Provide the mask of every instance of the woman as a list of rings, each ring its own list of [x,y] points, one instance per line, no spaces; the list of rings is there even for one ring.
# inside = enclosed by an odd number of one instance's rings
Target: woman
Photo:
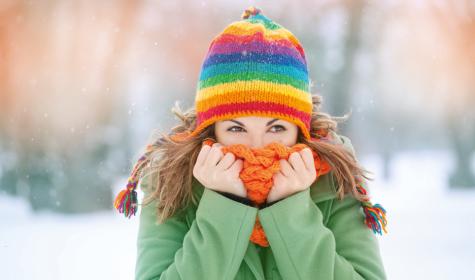
[[[116,199],[115,206],[127,216],[134,215],[137,207],[135,189],[139,180],[144,194],[137,245],[136,279],[386,279],[377,239],[373,232],[381,232],[386,224],[383,207],[370,204],[363,186],[364,170],[359,166],[350,139],[336,133],[337,119],[319,111],[321,98],[310,94],[307,67],[303,49],[295,36],[286,29],[263,15],[259,9],[252,7],[244,12],[241,21],[233,22],[221,33],[213,39],[202,67],[195,100],[195,108],[183,113],[177,108],[174,112],[183,122],[147,147],[147,151],[134,168],[127,188]],[[238,147],[251,156],[271,147],[284,151],[303,143],[307,148],[292,152],[279,160],[279,169],[272,177],[272,185],[265,193],[265,200],[258,203],[250,194],[250,188],[242,175],[248,164],[234,152],[223,153],[223,148]],[[266,238],[260,242],[252,238],[259,232]]]

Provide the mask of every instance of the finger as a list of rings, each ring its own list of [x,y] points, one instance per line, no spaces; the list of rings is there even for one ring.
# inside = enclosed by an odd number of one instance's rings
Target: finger
[[[280,160],[280,165],[281,169],[280,170],[285,177],[290,177],[294,175],[295,173],[292,167],[287,160]]]
[[[286,177],[285,176],[282,172],[282,170],[281,170],[277,172],[273,175],[273,181],[274,185],[280,185],[282,180]]]
[[[211,146],[207,145],[203,145],[201,149],[197,158],[196,165],[201,166],[202,166],[205,161],[208,154],[211,149]]]
[[[309,149],[311,148],[306,148],[302,150],[301,149],[300,153],[304,162],[306,169],[311,172],[315,172],[315,167],[314,158],[311,150]]]
[[[235,160],[235,157],[233,153],[229,152],[222,157],[217,166],[218,167],[223,170],[227,170]]]
[[[217,143],[216,143],[214,144],[213,144],[209,153],[205,161],[205,165],[208,167],[215,167],[219,161],[223,156],[223,152],[221,150],[221,144]]]
[[[243,160],[239,159],[236,159],[231,166],[227,171],[231,172],[231,174],[239,174],[242,169],[243,165]]]
[[[306,173],[306,168],[302,158],[299,152],[294,152],[290,155],[289,160],[289,161],[292,167],[297,174],[302,175]]]

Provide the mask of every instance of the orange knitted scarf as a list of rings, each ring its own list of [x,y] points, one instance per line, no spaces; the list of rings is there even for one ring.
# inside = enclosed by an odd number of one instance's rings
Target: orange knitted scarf
[[[287,160],[292,152],[298,152],[307,147],[305,144],[298,143],[291,147],[286,146],[277,142],[273,142],[262,148],[254,149],[244,145],[238,144],[222,147],[221,151],[225,154],[229,152],[233,153],[237,159],[243,159],[243,167],[239,175],[247,191],[247,195],[249,199],[259,206],[265,203],[269,192],[273,185],[273,175],[280,170],[280,164],[279,160],[283,159]],[[250,238],[251,241],[263,247],[270,246],[257,216],[255,225]],[[312,150],[315,166],[317,173],[317,178],[320,176],[329,172],[331,168],[329,164],[321,159],[316,152]],[[211,146],[216,142],[209,138],[202,143]]]

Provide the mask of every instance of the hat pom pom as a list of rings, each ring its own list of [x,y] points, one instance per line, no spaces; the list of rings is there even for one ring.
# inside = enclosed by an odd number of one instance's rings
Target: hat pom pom
[[[261,9],[257,8],[254,6],[250,6],[250,7],[246,9],[243,13],[241,17],[243,19],[248,19],[251,15],[254,16],[261,13],[262,12]]]

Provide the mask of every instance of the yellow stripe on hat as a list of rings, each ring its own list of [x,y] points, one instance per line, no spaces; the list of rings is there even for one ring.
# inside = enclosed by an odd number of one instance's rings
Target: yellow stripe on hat
[[[199,90],[195,98],[196,103],[205,99],[212,98],[227,93],[231,92],[244,91],[263,91],[275,93],[279,93],[287,96],[295,98],[303,102],[312,103],[312,98],[310,93],[305,91],[300,90],[292,86],[285,84],[280,84],[271,82],[256,80],[251,81],[238,81],[230,83],[220,84]]]

